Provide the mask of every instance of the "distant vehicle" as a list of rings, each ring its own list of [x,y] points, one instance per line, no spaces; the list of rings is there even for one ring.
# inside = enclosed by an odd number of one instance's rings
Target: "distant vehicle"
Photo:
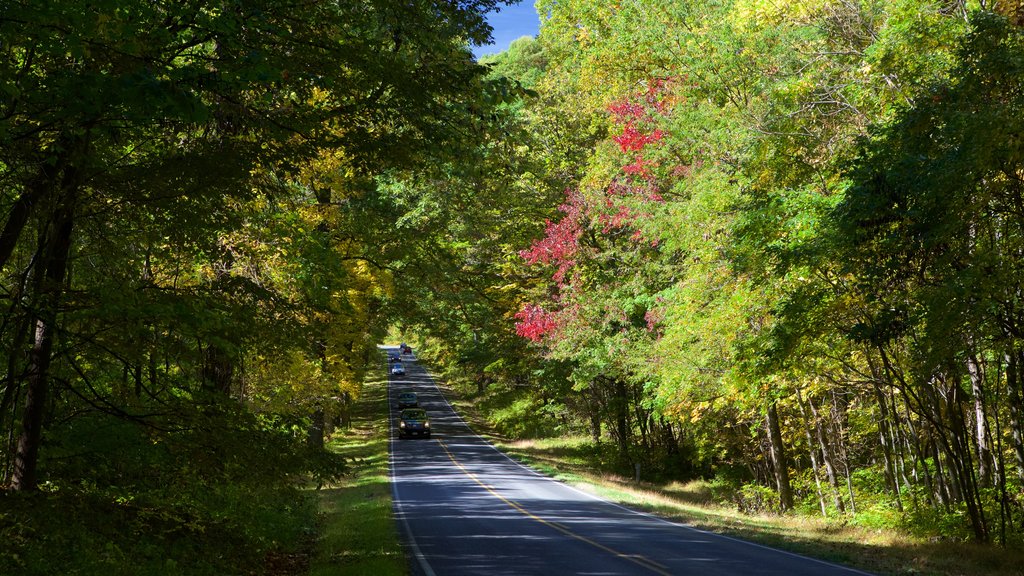
[[[389,363],[392,363],[401,362],[401,359],[399,355],[389,355]]]
[[[431,434],[430,423],[425,410],[418,408],[410,408],[402,411],[399,424],[399,438],[406,438],[416,436],[421,436],[429,438]]]
[[[400,348],[401,354],[412,355],[412,348],[404,344],[402,344]]]
[[[405,375],[405,370],[404,365],[399,362],[392,364],[391,369],[391,375]]]
[[[409,408],[413,408],[418,407],[418,398],[416,393],[412,392],[404,392],[399,395],[398,400],[398,405],[399,409]]]

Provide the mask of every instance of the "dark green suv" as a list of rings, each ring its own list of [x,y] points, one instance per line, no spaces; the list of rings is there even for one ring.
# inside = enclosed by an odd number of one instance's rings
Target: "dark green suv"
[[[408,438],[418,436],[429,438],[431,434],[430,422],[425,410],[418,408],[409,408],[402,411],[400,416],[399,429],[399,438]]]

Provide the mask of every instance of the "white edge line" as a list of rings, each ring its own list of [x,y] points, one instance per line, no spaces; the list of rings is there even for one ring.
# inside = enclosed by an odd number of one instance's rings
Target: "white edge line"
[[[389,366],[385,365],[385,373],[387,378],[386,395],[386,400],[388,404],[388,418],[387,425],[389,433],[389,452],[388,456],[389,468],[389,474],[392,492],[393,507],[403,527],[408,544],[424,576],[436,576],[429,563],[419,548],[414,535],[404,513],[398,491],[398,486],[395,476],[394,444],[395,440],[394,428],[392,424],[393,420],[393,412],[391,398],[391,377]],[[433,379],[431,375],[432,384]]]
[[[496,447],[487,439],[478,434],[461,416],[447,399],[442,389],[438,386],[433,374],[430,370],[421,364],[431,379],[431,382],[459,420],[467,427],[471,434],[475,436],[496,452],[503,456],[511,462],[537,476],[550,480],[568,488],[583,496],[608,504],[621,510],[673,526],[767,550],[833,567],[863,576],[877,576],[871,573],[819,559],[730,536],[698,528],[690,525],[677,522],[646,512],[634,509],[582,490],[570,484],[558,481],[514,459]]]

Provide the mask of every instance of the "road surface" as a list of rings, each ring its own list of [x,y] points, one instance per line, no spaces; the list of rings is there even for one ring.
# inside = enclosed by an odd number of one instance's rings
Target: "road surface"
[[[423,576],[487,575],[696,575],[854,576],[866,573],[659,519],[600,499],[541,475],[509,459],[469,429],[444,398],[423,366],[409,359],[404,376],[390,376],[389,396],[391,403],[391,470],[395,512],[413,571]],[[396,434],[398,393],[414,390],[431,418],[432,437],[400,440]]]

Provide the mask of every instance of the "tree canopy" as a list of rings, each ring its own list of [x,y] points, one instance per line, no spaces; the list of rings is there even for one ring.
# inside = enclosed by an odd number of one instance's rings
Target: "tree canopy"
[[[490,416],[510,433],[586,436],[611,471],[628,474],[637,465],[657,479],[714,478],[741,506],[923,528],[978,542],[1019,543],[1024,525],[1024,379],[1021,222],[1024,32],[1019,3],[915,0],[833,2],[540,0],[541,32],[477,63],[467,48],[490,37],[484,14],[505,4],[496,0],[309,2],[21,2],[0,0],[0,343],[5,361],[0,396],[5,498],[82,494],[95,507],[128,515],[140,531],[158,529],[151,502],[180,527],[194,521],[199,533],[258,486],[265,511],[293,498],[297,477],[336,475],[343,467],[322,450],[325,434],[344,422],[389,328],[420,341],[424,358],[508,403]],[[175,495],[146,479],[152,469],[176,480]],[[267,535],[245,527],[240,538],[257,548]],[[272,462],[258,478],[244,475],[255,462]]]
[[[516,404],[551,433],[583,433],[612,445],[614,468],[628,475],[636,463],[667,478],[710,477],[773,493],[779,510],[802,508],[863,523],[870,517],[948,527],[958,537],[1005,542],[1017,539],[1024,518],[1017,495],[1024,474],[1017,333],[1017,216],[1021,32],[1019,15],[1010,4],[925,2],[768,3],[759,1],[606,3],[576,0],[537,3],[543,22],[539,38],[517,44],[491,61],[492,70],[517,78],[532,91],[515,109],[529,151],[506,190],[533,187],[533,222],[499,221],[503,238],[525,238],[493,287],[503,286],[504,303],[492,307],[492,319],[507,331],[510,315],[531,362],[460,357],[461,372],[519,396]],[[456,331],[425,330],[455,349],[469,342]]]

